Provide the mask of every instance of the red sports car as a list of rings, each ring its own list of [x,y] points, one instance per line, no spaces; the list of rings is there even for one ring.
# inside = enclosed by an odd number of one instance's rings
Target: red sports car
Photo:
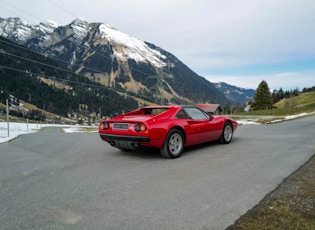
[[[214,116],[195,106],[178,105],[170,106],[147,106],[131,112],[106,120],[101,121],[99,127],[99,132],[101,139],[109,143],[109,144],[122,150],[135,150],[145,146],[158,148],[163,156],[169,158],[176,158],[182,155],[184,147],[216,140],[226,144],[231,142],[233,134],[239,124],[236,121],[228,117],[219,115]]]

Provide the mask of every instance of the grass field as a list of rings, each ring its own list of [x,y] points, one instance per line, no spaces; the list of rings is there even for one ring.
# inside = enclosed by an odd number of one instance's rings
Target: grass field
[[[302,114],[302,113],[313,114],[315,113],[315,92],[310,92],[306,93],[302,93],[298,96],[287,99],[284,99],[274,104],[274,108],[269,110],[261,110],[245,112],[234,114],[230,116],[236,120],[241,119],[249,119],[263,124],[270,123],[277,120],[284,120],[286,116]]]
[[[304,112],[311,112],[315,111],[315,92],[310,92],[306,93],[302,93],[298,96],[286,99],[284,99],[274,104],[274,108],[269,110],[262,110],[252,111],[240,113],[240,115],[256,115],[263,116],[261,115],[278,116],[284,116],[298,114]]]

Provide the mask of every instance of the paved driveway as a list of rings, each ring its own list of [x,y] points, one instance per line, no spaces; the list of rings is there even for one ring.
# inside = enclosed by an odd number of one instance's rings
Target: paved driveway
[[[158,151],[136,152],[122,152],[101,141],[98,134],[67,134],[59,132],[59,128],[46,128],[35,134],[24,135],[10,142],[0,144],[0,229],[206,229],[225,229],[243,214],[257,204],[265,195],[273,190],[285,178],[307,161],[315,153],[315,116],[306,118],[270,125],[239,126],[231,144],[227,145],[213,143],[187,148],[181,158],[173,160],[162,158]]]

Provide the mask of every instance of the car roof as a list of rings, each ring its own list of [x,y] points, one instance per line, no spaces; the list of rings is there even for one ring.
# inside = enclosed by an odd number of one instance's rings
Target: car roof
[[[150,108],[148,109],[153,108],[151,109],[156,108],[194,108],[197,106],[193,105],[158,105],[154,106],[146,106],[142,108]]]

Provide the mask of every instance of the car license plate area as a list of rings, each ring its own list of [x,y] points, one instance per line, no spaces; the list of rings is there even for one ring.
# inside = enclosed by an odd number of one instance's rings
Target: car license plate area
[[[131,149],[131,147],[127,141],[120,141],[122,140],[118,141],[118,143],[116,144],[118,144],[120,148],[125,149]]]
[[[127,123],[114,123],[113,129],[118,130],[128,130],[129,128],[129,124]]]
[[[115,143],[115,147],[117,147],[121,149],[132,150],[137,150],[139,148],[139,144],[136,142],[128,141],[120,140],[116,140]]]

